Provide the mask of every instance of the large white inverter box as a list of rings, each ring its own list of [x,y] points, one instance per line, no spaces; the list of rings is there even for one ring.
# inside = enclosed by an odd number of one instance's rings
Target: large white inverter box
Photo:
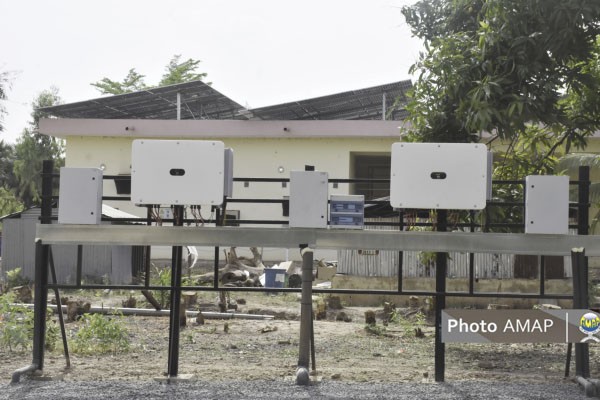
[[[569,176],[533,175],[526,177],[525,204],[525,233],[553,234],[568,234],[569,186]]]
[[[225,165],[224,144],[220,141],[176,140],[134,140],[132,150],[131,199],[135,204],[191,205],[219,205],[223,203],[224,187],[224,169]]]
[[[101,169],[97,168],[77,168],[63,167],[60,169],[59,188],[59,203],[58,222],[61,224],[100,224],[102,212],[103,180],[103,174]]]
[[[392,147],[390,197],[391,206],[395,208],[440,209],[483,209],[486,205],[488,165],[488,156],[486,146],[480,144],[444,143],[394,143]]]

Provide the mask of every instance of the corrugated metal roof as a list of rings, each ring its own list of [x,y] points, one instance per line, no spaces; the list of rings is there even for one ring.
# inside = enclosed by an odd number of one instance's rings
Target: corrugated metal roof
[[[385,98],[386,119],[401,120],[407,115],[404,109],[406,101],[406,92],[411,86],[410,79],[393,83],[303,100],[248,110],[236,102],[201,81],[196,81],[149,89],[136,92],[99,98],[85,101],[41,108],[47,115],[62,118],[136,119],[177,119],[177,92],[181,99],[181,119],[231,119],[294,120],[357,120],[382,119],[383,106]]]

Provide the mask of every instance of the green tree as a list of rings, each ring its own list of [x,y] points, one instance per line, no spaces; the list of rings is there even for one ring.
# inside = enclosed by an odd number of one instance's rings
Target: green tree
[[[165,72],[157,85],[147,86],[144,80],[145,76],[138,73],[134,68],[130,69],[128,75],[121,81],[115,81],[105,77],[99,81],[90,84],[103,94],[112,94],[114,95],[128,93],[141,90],[152,87],[169,85],[204,79],[208,74],[196,72],[201,61],[190,58],[184,61],[180,61],[181,55],[174,55],[165,68]]]
[[[16,179],[13,171],[13,167],[15,159],[14,147],[4,142],[4,140],[0,140],[0,216],[6,215],[23,209],[22,204],[16,198],[14,192],[16,185]],[[10,73],[5,71],[0,73],[0,132],[4,131],[3,119],[6,114],[6,109],[2,103],[7,97],[6,93],[10,83]]]
[[[103,94],[112,94],[114,95],[128,93],[141,90],[147,87],[144,81],[144,76],[135,71],[135,67],[129,70],[129,71],[127,76],[120,82],[112,80],[106,77],[97,82],[90,84],[93,86]]]
[[[166,67],[166,71],[158,85],[158,86],[162,86],[198,80],[202,80],[208,75],[205,73],[197,73],[196,71],[201,60],[194,60],[190,58],[182,62],[180,60],[181,55],[175,55]]]
[[[533,125],[542,126],[558,140],[567,145],[583,145],[586,137],[599,128],[598,107],[585,108],[586,115],[582,115],[583,109],[567,99],[569,94],[599,93],[600,83],[588,66],[593,58],[597,38],[600,31],[600,2],[548,0],[424,0],[402,9],[407,22],[411,26],[413,34],[424,40],[425,50],[410,71],[419,73],[412,92],[412,97],[407,107],[411,124],[409,138],[422,141],[457,142],[477,141],[483,132],[494,133],[503,139],[515,138]]]
[[[42,91],[32,103],[33,111],[31,115],[32,119],[28,127],[24,129],[15,147],[14,173],[17,181],[16,192],[17,198],[27,207],[39,204],[41,199],[41,176],[43,160],[51,159],[55,161],[55,172],[58,172],[59,168],[64,165],[64,145],[62,140],[39,133],[38,128],[39,120],[47,116],[40,108],[60,104],[61,100],[57,88],[53,87],[48,90]]]
[[[10,82],[9,77],[9,73],[5,71],[0,73],[0,132],[4,131],[4,126],[3,121],[6,114],[6,110],[2,102],[6,100],[6,93]]]
[[[23,204],[16,199],[14,191],[17,185],[17,181],[13,171],[13,169],[15,158],[14,146],[6,143],[2,140],[0,143],[0,216],[6,215],[14,212],[21,211],[23,208]]]
[[[3,187],[9,189],[16,187],[16,178],[14,174],[13,167],[15,159],[15,155],[14,146],[3,141],[5,140],[0,140],[0,187]]]

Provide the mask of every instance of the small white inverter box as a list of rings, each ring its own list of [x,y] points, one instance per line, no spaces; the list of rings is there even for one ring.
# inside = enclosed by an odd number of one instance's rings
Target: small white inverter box
[[[568,234],[569,187],[569,176],[550,176],[533,175],[526,177],[525,206],[525,233],[552,234]]]
[[[440,209],[483,209],[486,205],[488,165],[488,153],[485,145],[464,143],[394,143],[392,147],[390,197],[391,206],[395,208]]]
[[[328,183],[328,175],[326,172],[314,171],[290,171],[290,178],[289,217],[289,227],[314,228],[327,228]]]
[[[131,199],[135,204],[192,205],[220,205],[223,201],[224,189],[225,149],[222,141],[174,140],[144,140],[133,140],[132,150]]]
[[[102,212],[103,176],[102,170],[98,168],[77,168],[61,167],[60,172],[59,202],[58,223],[63,224],[100,224]]]

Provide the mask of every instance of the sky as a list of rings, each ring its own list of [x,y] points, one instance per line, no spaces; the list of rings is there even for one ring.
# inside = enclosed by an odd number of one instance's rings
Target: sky
[[[107,77],[120,82],[131,68],[144,75],[146,84],[156,84],[161,78],[167,64],[175,54],[201,61],[198,71],[208,73],[205,81],[212,82],[213,88],[243,105],[254,108],[410,79],[409,68],[417,59],[422,43],[412,36],[400,8],[417,0],[180,0],[174,1],[140,0],[0,0],[0,71],[10,71],[11,82],[4,105],[8,114],[4,118],[5,130],[0,136],[5,142],[15,143],[30,119],[31,103],[40,92],[53,86],[57,87],[64,104],[101,97],[100,93],[89,84]]]

